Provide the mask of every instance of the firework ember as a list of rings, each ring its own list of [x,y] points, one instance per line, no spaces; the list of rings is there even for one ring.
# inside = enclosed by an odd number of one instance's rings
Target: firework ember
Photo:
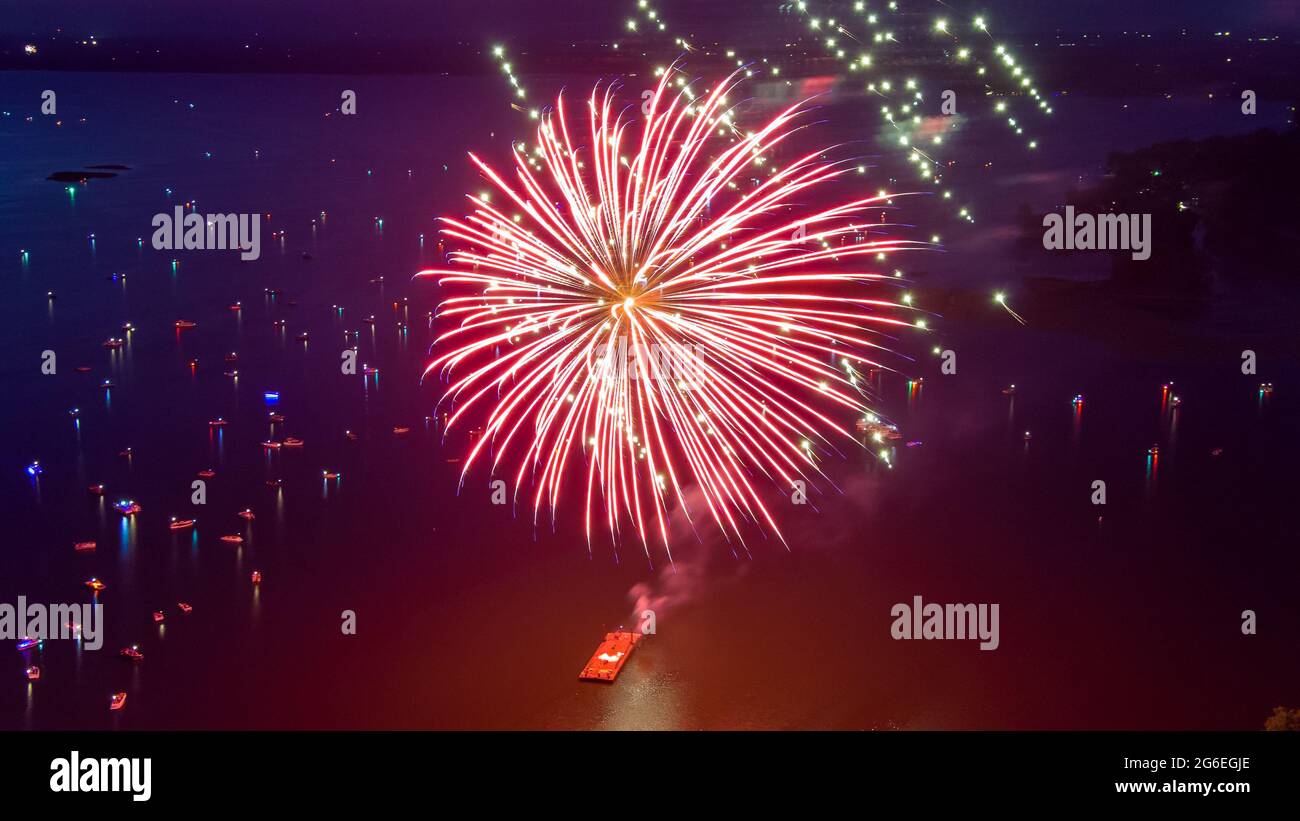
[[[477,462],[513,480],[517,500],[527,486],[536,522],[545,506],[554,514],[570,494],[583,494],[588,545],[601,521],[615,543],[630,528],[650,557],[652,543],[669,551],[669,513],[679,508],[693,528],[708,519],[741,547],[750,529],[782,538],[771,499],[825,479],[819,460],[858,447],[854,423],[870,411],[862,371],[886,367],[893,332],[924,327],[911,307],[889,299],[892,276],[870,269],[890,254],[919,244],[888,237],[883,208],[890,194],[809,207],[835,198],[835,180],[858,169],[856,159],[828,160],[825,148],[795,152],[792,142],[807,135],[808,107],[794,104],[749,133],[738,126],[736,74],[699,95],[667,71],[637,117],[617,103],[613,87],[594,88],[582,123],[566,114],[564,98],[540,118],[535,151],[516,153],[513,182],[471,153],[470,157],[496,191],[472,197],[475,209],[464,219],[445,218],[444,234],[463,243],[448,267],[419,273],[468,290],[442,300],[437,315],[451,323],[436,339],[428,369],[446,381],[447,428],[483,425],[465,461],[462,481]],[[759,181],[753,169],[794,157]]]

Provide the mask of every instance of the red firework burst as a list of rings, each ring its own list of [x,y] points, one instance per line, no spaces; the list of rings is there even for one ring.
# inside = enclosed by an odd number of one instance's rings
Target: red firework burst
[[[470,158],[510,204],[498,209],[485,197],[472,197],[474,212],[462,219],[444,218],[444,233],[468,245],[450,255],[454,267],[419,272],[473,292],[444,299],[437,314],[457,322],[438,336],[426,374],[437,370],[448,383],[449,429],[472,418],[484,428],[466,458],[461,482],[479,460],[513,474],[516,497],[529,486],[535,520],[545,505],[555,514],[570,486],[585,483],[586,534],[590,546],[594,521],[602,518],[614,541],[629,524],[647,551],[654,540],[669,548],[669,511],[678,507],[692,524],[704,509],[723,534],[742,543],[748,528],[782,535],[762,488],[772,497],[823,475],[817,460],[841,441],[857,447],[852,425],[868,411],[860,370],[876,367],[890,328],[913,327],[908,306],[869,293],[884,276],[861,264],[915,244],[893,239],[872,239],[887,195],[853,200],[822,208],[806,207],[829,183],[857,170],[855,163],[828,161],[820,148],[776,167],[774,155],[801,128],[808,108],[803,103],[785,109],[752,132],[741,133],[729,95],[735,92],[736,75],[700,95],[669,82],[668,71],[638,118],[616,106],[613,87],[595,88],[588,100],[587,130],[572,133],[562,97],[542,120],[534,155],[516,154],[514,184],[471,153]],[[701,501],[694,512],[685,501],[690,486]]]

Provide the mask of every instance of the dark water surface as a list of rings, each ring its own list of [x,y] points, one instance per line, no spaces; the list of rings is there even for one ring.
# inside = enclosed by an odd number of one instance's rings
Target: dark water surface
[[[781,513],[790,548],[758,537],[738,556],[718,544],[682,548],[676,570],[631,546],[585,545],[576,508],[562,514],[558,533],[492,504],[482,473],[457,494],[463,437],[444,444],[428,419],[439,386],[420,383],[438,289],[409,275],[437,260],[435,216],[462,212],[462,194],[483,188],[463,159],[466,147],[500,160],[523,123],[500,103],[499,79],[36,75],[0,76],[0,251],[3,411],[0,441],[0,601],[87,601],[86,578],[105,580],[106,647],[97,653],[60,640],[29,656],[0,648],[0,728],[871,728],[1257,728],[1276,704],[1300,704],[1295,534],[1296,364],[1293,351],[1260,348],[1260,376],[1240,374],[1237,345],[1204,357],[1134,341],[1127,347],[992,316],[985,322],[943,325],[942,345],[959,351],[959,375],[944,377],[922,347],[919,390],[886,376],[884,406],[918,447],[897,449],[892,471],[864,452],[831,469],[842,489]],[[233,252],[162,252],[149,247],[151,217],[188,201],[200,212],[267,212],[261,260],[241,263]],[[889,608],[917,594],[927,601],[1000,603],[1001,648],[983,653],[971,642],[892,641]],[[647,580],[673,599],[615,687],[580,685],[575,676],[603,633],[630,620],[629,588]],[[955,236],[940,275],[982,294],[1007,276],[999,251],[970,233]],[[1043,161],[1055,189],[1100,162],[1119,137],[1095,134]],[[1199,109],[1181,120],[1153,108],[1136,128],[1135,148],[1160,128],[1215,127]],[[342,376],[338,360],[349,328],[378,377]],[[130,166],[115,177],[68,185],[45,176],[107,162]],[[45,87],[57,88],[63,124],[25,120]],[[1024,185],[1030,167],[1013,158],[989,191]],[[344,87],[358,91],[358,118],[330,116]],[[188,503],[196,471],[214,468],[204,507]],[[290,435],[306,440],[302,451],[264,452],[258,442]],[[120,352],[99,345],[128,320],[138,328]],[[1173,379],[1185,403],[1175,412],[1161,408],[1161,384]],[[266,390],[279,390],[284,424],[270,428]],[[134,497],[144,510],[128,522],[108,505]],[[1109,485],[1104,512],[1088,501],[1094,479]],[[136,641],[147,659],[132,667],[116,651]],[[170,515],[197,517],[193,533],[168,530]],[[1242,636],[1240,613],[1257,611],[1259,635]],[[40,374],[41,351],[57,352],[58,375]],[[343,610],[356,611],[358,635],[341,635]],[[107,697],[127,690],[127,709],[110,714]],[[22,470],[35,458],[46,468],[37,485]],[[222,375],[230,351],[238,352],[238,380]],[[74,554],[74,541],[97,540],[94,554]],[[28,685],[22,668],[40,664],[42,680]],[[236,549],[218,539],[237,532],[247,540]],[[1267,379],[1279,387],[1267,400],[1256,389]],[[1009,214],[1010,194],[990,206]],[[85,488],[105,484],[102,502]]]

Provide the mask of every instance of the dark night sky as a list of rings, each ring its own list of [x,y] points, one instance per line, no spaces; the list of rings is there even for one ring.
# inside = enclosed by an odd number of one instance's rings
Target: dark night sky
[[[122,37],[245,38],[255,33],[270,39],[334,40],[357,35],[426,39],[430,42],[480,41],[491,37],[601,39],[618,30],[610,24],[627,16],[633,0],[277,0],[114,0],[7,0],[0,21],[0,34],[46,34],[61,26],[67,34],[94,34],[101,39]],[[1045,32],[1059,28],[1075,31],[1167,30],[1180,28],[1290,29],[1300,25],[1300,0],[981,0],[913,0],[910,7],[959,16],[988,13],[997,30],[1012,32]],[[669,18],[702,35],[726,25],[740,7],[776,10],[776,0],[661,0],[655,4]]]

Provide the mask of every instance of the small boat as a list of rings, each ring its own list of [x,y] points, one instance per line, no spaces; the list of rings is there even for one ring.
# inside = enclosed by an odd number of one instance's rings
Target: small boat
[[[101,388],[108,390],[116,387],[112,380],[106,379],[101,382]]]
[[[406,434],[410,432],[410,428],[405,426],[398,426],[393,428],[393,433],[396,435],[402,435]]]
[[[363,375],[376,375],[380,372],[379,368],[370,366],[363,365]]]
[[[906,448],[913,448],[922,446],[923,442],[920,440],[913,440],[906,443]]]
[[[235,302],[228,306],[229,310],[237,312],[242,310],[242,304],[239,302]]]
[[[282,447],[282,443],[277,441],[269,440],[267,441],[263,441],[261,444],[264,449],[273,450],[277,450]]]
[[[309,333],[303,332],[296,335],[295,337],[296,341],[305,342],[309,341]]]
[[[127,692],[119,692],[112,694],[110,701],[110,710],[115,711],[121,710],[124,706],[126,702],[127,696]]]
[[[104,485],[100,484],[97,484],[88,486],[88,492],[93,495],[98,496],[103,496],[104,492]]]
[[[322,477],[327,480],[338,479],[340,474],[337,472],[326,470],[322,470]]]
[[[87,373],[91,371],[91,368],[88,366],[75,366],[74,370],[79,373]]]
[[[1007,395],[1014,395],[1016,392],[1016,386],[1013,384],[1002,390],[1002,394]]]
[[[251,575],[251,582],[255,585],[260,584],[262,580],[262,576],[260,571],[254,570]]]
[[[29,637],[24,637],[17,642],[17,648],[20,653],[34,648],[38,648],[43,644],[43,640]]]
[[[1216,447],[1211,450],[1211,455],[1214,457],[1218,457],[1222,455],[1224,451],[1222,447]]]
[[[355,432],[348,430],[345,432],[345,436],[348,440],[353,441],[357,441],[359,437]]]
[[[1264,395],[1272,395],[1274,389],[1272,383],[1263,383],[1260,387],[1260,393]]]
[[[224,427],[229,423],[223,418],[219,417],[215,419],[209,421],[209,427]]]
[[[100,592],[106,589],[106,585],[101,581],[94,577],[93,577],[84,583],[88,588],[95,592]]]
[[[96,541],[82,541],[74,543],[74,551],[81,552],[93,551],[96,549],[97,545]]]
[[[1076,405],[1076,406],[1084,404],[1084,398],[1082,394],[1077,394],[1072,401],[1072,404]]]
[[[304,444],[304,440],[294,437],[287,437],[282,443],[284,447],[291,448],[301,448]]]
[[[154,623],[162,623],[165,619],[165,614],[161,611],[154,611],[152,616]]]
[[[132,448],[128,447],[127,448],[119,452],[118,456],[122,458],[131,458],[133,454]]]
[[[187,614],[192,613],[193,607],[189,603],[185,602],[178,602],[178,608],[182,613]]]
[[[266,295],[274,297],[282,294],[284,292],[280,289],[276,288],[265,288],[264,291]]]
[[[115,350],[124,347],[124,341],[120,338],[108,338],[102,343],[102,347]]]
[[[1181,397],[1175,396],[1170,399],[1170,407],[1177,407],[1181,406],[1182,402]]]
[[[197,323],[193,321],[185,320],[177,320],[175,323],[175,327],[178,329],[187,329],[194,328]]]
[[[196,519],[177,519],[176,517],[172,517],[169,526],[170,530],[182,530],[192,528],[196,523]]]
[[[878,422],[864,424],[859,424],[859,429],[868,434],[875,442],[882,442],[886,440],[898,440],[902,438],[902,434],[894,424]]]
[[[250,509],[246,509],[237,513],[238,516],[246,520],[251,520],[255,519],[255,515]]]
[[[232,352],[224,356],[224,362],[231,364],[234,364],[238,362],[238,356],[236,352]]]
[[[120,330],[125,333],[130,333],[135,330],[135,326],[131,322],[126,322],[121,325]]]
[[[131,516],[142,511],[140,505],[133,500],[122,500],[115,504],[115,508],[124,516]]]
[[[1029,431],[1024,431],[1023,437],[1026,442],[1032,439],[1032,433]]]
[[[198,477],[203,478],[211,478],[216,475],[214,470],[209,468],[209,469],[200,470],[197,474]]]
[[[124,648],[120,652],[120,656],[132,662],[138,662],[143,660],[143,653],[138,649],[138,645],[134,645]]]
[[[1154,445],[1148,449],[1148,455],[1153,456],[1159,456],[1159,449],[1158,445]]]
[[[35,666],[31,666],[26,668],[24,672],[26,677],[30,681],[35,681],[40,679],[41,672],[39,667]]]
[[[244,540],[242,536],[238,535],[225,535],[220,537],[220,540],[225,543],[238,545],[243,544]]]
[[[283,484],[283,479],[275,479],[267,480],[265,484],[269,487],[274,488],[280,488]]]
[[[68,410],[68,414],[75,418],[79,417],[80,413],[80,409],[75,407]]]
[[[228,378],[237,379],[239,375],[239,373],[237,369],[224,372],[224,376]]]
[[[281,414],[273,412],[268,414],[268,420],[272,423],[280,423],[284,421],[285,417]]]
[[[273,321],[273,327],[281,328],[285,326],[285,320],[281,319],[277,319]]]

